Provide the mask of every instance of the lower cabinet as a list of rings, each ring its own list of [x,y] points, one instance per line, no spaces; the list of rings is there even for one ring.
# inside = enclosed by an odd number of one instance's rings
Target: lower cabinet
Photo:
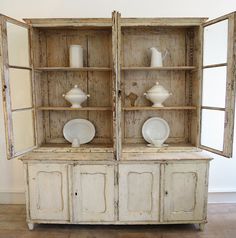
[[[92,221],[114,221],[115,208],[114,203],[114,165],[78,165],[73,167],[73,181],[72,179],[73,187],[73,214],[75,222]]]
[[[64,164],[28,164],[28,175],[29,197],[29,211],[31,219],[42,220],[69,221],[69,207],[68,202],[69,198],[68,185],[68,166]]]
[[[119,221],[159,221],[159,195],[160,173],[160,164],[120,164],[119,167]]]
[[[207,181],[206,175],[207,175],[207,163],[172,163],[164,166],[164,172],[164,221],[188,221],[201,220],[205,219],[204,215],[205,209],[204,211],[207,193],[207,189],[206,185]]]
[[[131,224],[150,223],[154,224],[169,223],[199,223],[202,229],[206,220],[207,191],[208,177],[208,172],[209,160],[202,161],[197,160],[193,161],[148,162],[132,162],[108,163],[78,164],[70,163],[66,164],[54,163],[28,163],[26,173],[28,180],[28,198],[27,209],[28,207],[27,217],[29,228],[33,230],[33,224],[38,222],[49,223],[90,223]]]

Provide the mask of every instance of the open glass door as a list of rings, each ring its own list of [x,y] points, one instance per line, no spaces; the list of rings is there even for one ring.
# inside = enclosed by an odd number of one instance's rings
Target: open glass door
[[[221,155],[227,157],[232,157],[233,137],[234,117],[235,95],[235,59],[234,59],[236,51],[234,43],[235,41],[235,12],[217,19],[204,23],[203,42],[202,82],[201,113],[201,127],[200,142],[201,148]]]
[[[1,48],[2,64],[0,65],[2,82],[4,112],[6,132],[7,152],[7,157],[12,158],[20,155],[33,149],[36,145],[35,130],[35,126],[34,122],[35,114],[33,99],[33,86],[31,62],[29,32],[30,30],[28,25],[5,16],[1,15]]]

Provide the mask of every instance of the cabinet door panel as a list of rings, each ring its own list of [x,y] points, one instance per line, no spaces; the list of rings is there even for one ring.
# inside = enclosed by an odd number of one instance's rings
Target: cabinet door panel
[[[64,221],[69,219],[68,206],[68,192],[67,169],[67,165],[63,165],[49,164],[51,165],[43,164],[28,165],[29,179],[29,186],[30,208],[30,213],[31,219],[56,220],[60,220]]]
[[[15,20],[6,16],[0,16],[0,21],[1,27],[0,31],[1,37],[0,44],[2,51],[0,55],[1,60],[0,69],[0,81],[2,79],[4,115],[6,131],[7,159],[13,158],[23,154],[35,148],[37,143],[36,136],[34,98],[33,92],[34,84],[32,70],[32,64],[30,54],[30,27],[26,24]],[[22,141],[18,139],[22,137]]]
[[[73,189],[74,193],[73,197],[74,211],[74,218],[75,222],[86,221],[114,221],[114,166],[104,165],[78,165],[74,167],[73,174]]]
[[[153,220],[157,221],[159,218],[159,173],[160,169],[159,165],[143,165],[125,164],[119,166],[119,221],[149,221]]]
[[[233,147],[233,143],[235,104],[235,53],[236,49],[235,44],[235,19],[236,13],[231,13],[203,24],[203,48],[201,87],[202,90],[201,95],[201,107],[199,108],[201,117],[199,129],[200,129],[200,135],[199,140],[201,148],[226,157],[232,157]],[[220,133],[215,133],[214,129],[220,127]],[[216,121],[217,126],[212,124],[213,121]],[[216,137],[212,138],[212,133],[217,135]]]
[[[167,221],[196,220],[200,220],[204,219],[204,205],[206,193],[206,183],[205,185],[206,178],[207,164],[196,163],[194,164],[169,164],[165,166],[164,185],[165,192],[164,203],[164,220]]]

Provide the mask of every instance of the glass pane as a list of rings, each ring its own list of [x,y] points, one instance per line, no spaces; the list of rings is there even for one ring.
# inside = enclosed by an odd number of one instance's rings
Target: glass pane
[[[225,107],[226,86],[226,75],[227,73],[225,65],[224,67],[208,68],[204,69],[203,72],[203,79],[202,92],[202,105],[204,106],[221,107]]]
[[[25,28],[11,23],[7,23],[7,30],[8,50],[9,64],[12,65],[29,67],[29,44],[28,33],[28,29]]]
[[[215,64],[226,63],[227,61],[227,56],[228,36],[228,20],[224,20],[224,21],[210,25],[204,28],[204,38],[203,63],[204,67],[206,65]]]
[[[11,97],[12,109],[18,109],[23,108],[32,107],[31,81],[30,70],[15,69],[11,68],[10,70],[9,68],[10,89]]]
[[[210,110],[204,109],[202,110],[201,139],[201,145],[205,146],[222,151],[223,151],[223,147],[224,129],[224,125],[225,113],[224,111]]]
[[[22,151],[26,150],[34,146],[34,129],[33,118],[33,114],[32,110],[26,110],[24,111],[16,111],[12,113],[13,125],[14,144],[16,153]]]

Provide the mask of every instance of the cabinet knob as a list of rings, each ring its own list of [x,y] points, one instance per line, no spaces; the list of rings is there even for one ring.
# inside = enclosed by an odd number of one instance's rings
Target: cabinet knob
[[[165,195],[168,195],[168,191],[165,191]]]
[[[77,194],[79,193],[75,192],[75,196],[79,195]]]

